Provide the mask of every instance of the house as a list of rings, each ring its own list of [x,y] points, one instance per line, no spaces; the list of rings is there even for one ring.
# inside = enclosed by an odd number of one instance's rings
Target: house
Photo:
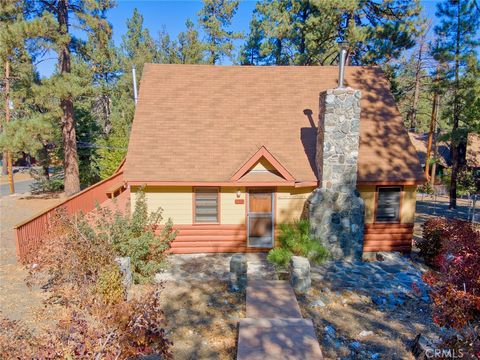
[[[331,216],[315,223],[337,223],[349,229],[350,234],[359,234],[361,251],[368,252],[397,250],[406,252],[411,250],[417,185],[424,183],[424,176],[415,151],[381,70],[376,67],[345,67],[346,92],[338,89],[338,66],[266,67],[146,64],[143,73],[124,171],[124,176],[133,200],[143,186],[150,209],[163,208],[164,217],[172,219],[179,233],[170,250],[174,253],[242,252],[262,252],[274,247],[277,226],[312,214],[311,206],[318,187],[340,192],[348,188],[361,197],[361,229],[337,214],[347,214],[349,206],[344,200],[342,209],[320,212]],[[339,237],[327,235],[343,243],[349,236],[344,234]]]
[[[436,179],[440,180],[440,177],[444,175],[444,170],[451,166],[451,155],[450,144],[446,141],[440,141],[437,145],[437,153],[436,155],[437,163],[435,171]],[[410,139],[416,150],[419,158],[420,163],[423,169],[425,169],[426,156],[427,154],[428,138],[429,132],[421,133],[409,132]],[[429,157],[433,158],[435,154],[434,153],[434,145],[432,145],[432,151]]]

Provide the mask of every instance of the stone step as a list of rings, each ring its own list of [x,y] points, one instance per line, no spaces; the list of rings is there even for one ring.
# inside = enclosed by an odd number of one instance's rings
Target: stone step
[[[255,319],[264,318],[301,318],[302,316],[296,297],[293,290],[287,281],[273,280],[268,281],[249,281],[246,291],[246,317]]]
[[[247,318],[240,320],[239,327],[239,336],[238,343],[237,360],[292,359],[320,360],[323,359],[319,343],[316,337],[313,324],[310,319],[294,318],[286,318],[282,319],[278,318],[271,319],[265,318],[257,319]]]

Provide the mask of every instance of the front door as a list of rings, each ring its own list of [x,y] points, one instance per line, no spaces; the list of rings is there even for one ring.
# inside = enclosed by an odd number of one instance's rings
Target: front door
[[[273,216],[274,202],[273,190],[257,189],[249,189],[247,217],[248,230],[248,247],[272,248],[274,244],[274,220]]]

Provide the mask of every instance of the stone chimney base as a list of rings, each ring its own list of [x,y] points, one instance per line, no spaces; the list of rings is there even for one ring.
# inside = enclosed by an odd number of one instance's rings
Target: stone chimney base
[[[330,189],[318,188],[313,192],[309,202],[309,217],[311,225],[311,232],[312,236],[320,240],[323,245],[329,250],[333,260],[356,261],[362,261],[364,226],[364,203],[357,190],[345,191],[338,191]]]

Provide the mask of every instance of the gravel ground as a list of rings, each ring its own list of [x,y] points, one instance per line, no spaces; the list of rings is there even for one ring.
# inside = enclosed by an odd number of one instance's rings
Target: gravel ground
[[[35,198],[31,197],[27,199],[17,196],[1,196],[0,201],[0,313],[11,319],[19,320],[23,320],[30,326],[35,327],[39,325],[39,314],[43,307],[42,301],[47,295],[39,289],[29,289],[24,282],[27,272],[23,266],[17,264],[15,252],[16,252],[13,231],[13,226],[18,223],[51,206],[61,201],[61,198]]]

